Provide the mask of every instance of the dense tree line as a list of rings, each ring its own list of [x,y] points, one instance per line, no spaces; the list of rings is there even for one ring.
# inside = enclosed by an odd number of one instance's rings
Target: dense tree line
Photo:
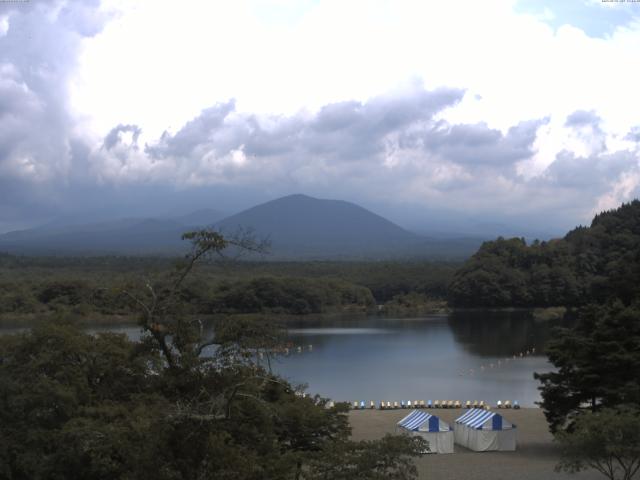
[[[203,282],[190,280],[181,291],[182,299],[190,304],[192,313],[208,314],[229,313],[266,313],[301,314],[333,312],[349,308],[361,311],[367,311],[376,305],[370,289],[339,280],[306,278],[259,277],[249,280],[226,281],[209,285]],[[85,315],[97,314],[106,315],[130,315],[134,313],[128,300],[115,285],[105,289],[98,284],[72,279],[59,279],[28,285],[12,283],[0,283],[0,314],[39,314],[69,312]]]
[[[327,312],[337,308],[350,306],[364,310],[372,308],[375,304],[375,299],[368,288],[337,280],[298,278],[261,277],[252,280],[221,284],[211,300],[211,310],[216,312],[237,313],[248,313],[257,312],[303,314]]]
[[[498,239],[484,244],[456,273],[449,287],[449,301],[456,306],[480,306],[484,307],[579,306],[595,301],[601,303],[612,297],[618,298],[627,304],[637,297],[640,290],[640,201],[636,200],[617,209],[596,215],[589,227],[579,227],[568,233],[564,238],[545,242],[536,241],[529,245],[522,239]]]
[[[403,310],[407,301],[416,298],[442,301],[446,298],[447,286],[453,276],[457,264],[421,262],[240,262],[203,264],[185,283],[181,294],[194,313],[274,313],[297,314],[334,312],[344,310],[373,311],[374,305],[390,302],[390,308]],[[119,286],[155,276],[172,267],[172,260],[160,257],[88,257],[84,258],[26,257],[0,255],[0,322],[4,318],[10,321],[34,321],[52,314],[70,313],[90,319],[117,315],[124,318],[133,314],[128,301],[118,291]]]

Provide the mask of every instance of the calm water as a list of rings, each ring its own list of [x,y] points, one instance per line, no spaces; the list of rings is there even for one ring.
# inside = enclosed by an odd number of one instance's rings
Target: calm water
[[[494,402],[507,399],[517,400],[523,405],[532,405],[540,398],[532,372],[550,371],[551,367],[543,353],[543,347],[553,323],[534,321],[528,312],[457,312],[449,315],[436,315],[412,319],[386,319],[382,318],[329,320],[288,324],[290,340],[296,345],[305,345],[302,353],[293,352],[276,363],[275,370],[294,383],[308,383],[308,391],[339,400],[391,401],[440,399],[479,400]],[[536,353],[520,358],[519,354],[534,348]]]
[[[293,321],[286,323],[292,348],[289,355],[280,357],[272,364],[274,370],[295,384],[306,383],[310,394],[318,394],[339,401],[388,401],[441,399],[482,400],[494,403],[498,400],[518,400],[522,406],[532,405],[540,398],[532,372],[547,372],[552,368],[543,354],[544,345],[555,322],[535,322],[529,312],[485,312],[475,311],[408,319],[351,317]],[[140,337],[139,328],[118,326],[89,329],[93,332],[108,330],[126,333],[132,340]],[[521,358],[518,354],[534,348],[536,352]],[[9,329],[3,329],[0,333],[10,333]]]

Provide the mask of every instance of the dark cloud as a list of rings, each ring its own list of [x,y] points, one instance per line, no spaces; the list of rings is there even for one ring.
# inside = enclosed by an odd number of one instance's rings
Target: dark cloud
[[[580,138],[592,147],[595,151],[602,152],[606,151],[606,135],[601,126],[602,119],[593,111],[578,110],[569,115],[565,123],[565,127],[574,129]]]
[[[108,17],[100,10],[98,1],[92,0],[83,2],[41,1],[17,2],[0,2],[0,13],[7,18],[8,28],[5,34],[0,36],[0,171],[4,218],[26,212],[35,214],[37,210],[50,210],[56,203],[56,190],[66,183],[69,177],[86,170],[85,165],[73,166],[74,161],[87,162],[87,149],[79,146],[86,141],[74,134],[75,121],[68,112],[68,82],[75,68],[82,38],[93,35],[100,31]],[[35,203],[43,198],[47,199],[40,208]],[[20,185],[19,193],[9,185]]]
[[[137,145],[138,139],[142,131],[141,128],[136,125],[126,125],[120,124],[112,129],[104,138],[103,147],[107,150],[111,150],[117,145],[122,143],[122,133],[130,132],[132,135],[132,140],[131,144],[134,149],[137,149]]]
[[[508,130],[506,135],[498,130],[489,128],[485,123],[452,125],[440,123],[423,134],[422,141],[423,147],[426,151],[437,155],[444,160],[470,167],[488,167],[500,168],[507,172],[516,162],[530,158],[534,153],[533,146],[538,128],[547,122],[547,119],[522,122]]]
[[[419,122],[430,122],[434,114],[445,108],[456,104],[465,93],[455,89],[442,89],[431,91],[417,89],[408,93],[376,97],[365,103],[352,101],[325,105],[316,115],[300,114],[289,117],[276,116],[260,119],[253,115],[238,114],[232,101],[214,106],[205,110],[196,118],[188,123],[174,135],[165,134],[157,144],[147,146],[146,151],[155,158],[163,159],[171,157],[186,158],[200,157],[207,154],[223,156],[242,147],[247,155],[257,157],[294,155],[334,162],[346,162],[371,158],[384,152],[386,136]]]
[[[547,168],[541,180],[546,183],[561,188],[569,188],[584,189],[591,196],[603,194],[610,189],[612,183],[616,181],[622,174],[638,168],[638,156],[632,151],[621,151],[603,154],[596,154],[588,156],[578,156],[571,152],[563,151],[558,153],[554,161]]]
[[[593,128],[599,128],[601,118],[593,111],[578,110],[569,115],[565,123],[565,126],[570,127],[580,127],[589,126]]]
[[[634,127],[629,131],[625,137],[626,140],[632,141],[638,143],[640,143],[640,126],[635,126],[637,127]]]
[[[246,133],[244,125],[229,125],[224,122],[235,109],[235,101],[230,101],[225,103],[221,103],[202,111],[200,115],[187,123],[174,135],[165,132],[157,145],[147,146],[146,150],[151,156],[159,158],[176,157],[186,157],[194,155],[200,155],[204,151],[214,150],[227,153],[230,149],[236,148]]]
[[[17,2],[4,2],[3,13],[8,16],[8,29],[5,35],[0,37],[0,146],[0,170],[6,179],[10,177],[34,181],[40,189],[44,180],[59,180],[72,170],[72,159],[71,144],[80,141],[74,132],[75,120],[69,115],[68,102],[68,90],[69,78],[75,67],[82,38],[97,33],[107,20],[107,15],[99,10],[99,2],[32,1],[23,3]]]

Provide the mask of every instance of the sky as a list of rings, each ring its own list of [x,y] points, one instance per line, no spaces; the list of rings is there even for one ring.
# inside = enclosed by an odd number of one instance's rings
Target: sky
[[[36,225],[62,218],[94,218],[177,215],[205,208],[231,213],[293,192],[356,202],[410,229],[471,231],[474,224],[506,224],[531,231],[557,233],[590,221],[593,214],[637,197],[640,190],[640,3],[593,0],[460,0],[453,2],[425,0],[261,0],[207,1],[55,0],[0,1],[0,232]]]

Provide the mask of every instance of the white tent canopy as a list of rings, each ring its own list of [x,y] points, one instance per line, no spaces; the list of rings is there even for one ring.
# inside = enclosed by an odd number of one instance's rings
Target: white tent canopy
[[[418,435],[425,439],[429,444],[430,453],[454,453],[454,437],[453,432],[448,424],[442,421],[436,416],[420,410],[415,410],[397,423],[397,427],[409,432],[413,435]]]
[[[455,443],[475,451],[514,451],[516,448],[516,426],[508,422],[498,413],[485,410],[474,409],[469,411],[455,420],[454,431]]]

